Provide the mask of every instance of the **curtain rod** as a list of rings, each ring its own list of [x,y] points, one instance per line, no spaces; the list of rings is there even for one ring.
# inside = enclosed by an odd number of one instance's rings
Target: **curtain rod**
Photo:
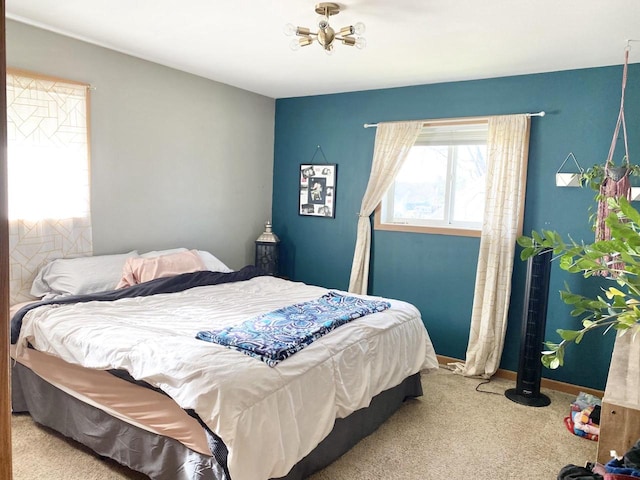
[[[547,114],[544,110],[536,113],[525,113],[526,116],[531,117],[543,117]],[[378,123],[365,123],[363,128],[376,128],[378,125]],[[488,117],[462,117],[455,120],[470,120],[484,118]],[[425,121],[425,123],[450,121],[454,119],[441,119],[437,120],[433,120]]]

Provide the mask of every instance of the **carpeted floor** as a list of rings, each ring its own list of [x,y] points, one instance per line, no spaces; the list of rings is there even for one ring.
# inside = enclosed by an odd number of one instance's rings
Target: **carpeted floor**
[[[512,402],[502,395],[505,390],[514,386],[509,380],[496,379],[478,389],[499,393],[497,395],[476,392],[477,380],[462,377],[442,369],[422,377],[425,395],[419,399],[407,401],[399,411],[373,434],[362,441],[332,465],[312,476],[310,480],[420,480],[443,479],[504,480],[526,478],[555,480],[561,467],[570,463],[581,465],[595,460],[597,443],[571,435],[562,424],[574,396],[547,390],[542,391],[552,399],[551,406],[539,408],[523,406]],[[14,472],[14,480],[30,480],[44,478],[51,480],[77,480],[147,479],[144,475],[129,470],[111,461],[99,458],[83,447],[33,423],[29,415],[14,415],[12,423]]]

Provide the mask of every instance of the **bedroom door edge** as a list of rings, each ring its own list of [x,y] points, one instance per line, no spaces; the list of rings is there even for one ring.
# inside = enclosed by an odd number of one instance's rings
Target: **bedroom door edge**
[[[0,307],[0,324],[2,329],[0,355],[0,478],[12,479],[11,407],[10,380],[9,338],[9,242],[8,219],[7,178],[7,137],[6,104],[6,37],[5,0],[0,0],[0,111],[4,112],[0,121],[0,184],[2,185],[0,199]]]

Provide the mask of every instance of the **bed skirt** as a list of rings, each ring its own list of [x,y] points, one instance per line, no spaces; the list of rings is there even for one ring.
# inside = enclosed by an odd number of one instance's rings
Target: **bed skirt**
[[[12,409],[14,413],[28,412],[37,423],[48,427],[91,448],[99,455],[110,458],[132,469],[143,473],[155,480],[228,480],[224,460],[193,451],[178,441],[166,436],[153,433],[114,417],[97,407],[89,404],[52,385],[25,366],[14,362],[12,369]],[[288,475],[277,480],[300,480],[327,466],[349,450],[360,440],[373,432],[400,407],[405,399],[423,395],[419,372],[408,377],[398,385],[375,396],[368,407],[355,412],[343,419],[337,419],[331,432],[313,451],[294,466]]]

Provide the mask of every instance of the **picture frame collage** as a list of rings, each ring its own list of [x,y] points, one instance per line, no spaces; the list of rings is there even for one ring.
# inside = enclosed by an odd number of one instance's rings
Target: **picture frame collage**
[[[335,218],[336,179],[337,169],[337,164],[300,164],[299,189],[299,214],[303,216],[312,216],[330,218]]]

